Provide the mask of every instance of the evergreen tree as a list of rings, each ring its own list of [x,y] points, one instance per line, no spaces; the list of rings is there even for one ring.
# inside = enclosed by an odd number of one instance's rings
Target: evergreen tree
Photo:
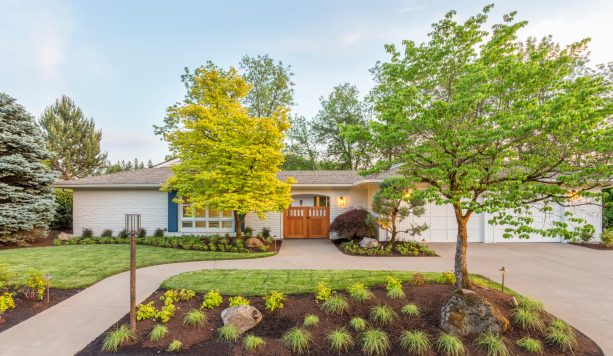
[[[45,147],[44,140],[34,118],[13,98],[4,93],[0,93],[0,244],[6,243],[23,244],[29,242],[46,229],[54,214],[54,199],[52,186],[55,176],[43,162],[52,156]]]
[[[103,167],[107,157],[106,153],[101,152],[100,144],[102,132],[96,129],[93,119],[85,117],[82,111],[69,97],[64,95],[52,105],[46,108],[40,119],[40,123],[47,146],[52,153],[50,161],[51,168],[60,172],[60,178],[66,180],[93,175]]]

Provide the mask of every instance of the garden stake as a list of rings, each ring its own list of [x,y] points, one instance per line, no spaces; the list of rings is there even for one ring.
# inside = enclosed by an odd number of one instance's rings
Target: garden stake
[[[504,284],[505,272],[506,272],[510,271],[505,267],[503,266],[500,270],[502,273],[502,277],[501,290],[504,294]]]

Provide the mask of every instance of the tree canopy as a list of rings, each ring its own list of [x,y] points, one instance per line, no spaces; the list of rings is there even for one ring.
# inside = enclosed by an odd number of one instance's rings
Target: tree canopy
[[[100,130],[96,130],[94,120],[85,117],[81,109],[76,105],[72,99],[64,95],[52,105],[47,107],[39,120],[47,147],[53,154],[49,161],[51,168],[59,172],[61,178],[67,180],[89,176],[98,173],[103,168],[108,154],[101,151],[100,143],[102,134]]]
[[[567,238],[581,233],[581,220],[567,216],[566,222],[556,222],[552,228],[534,228],[529,212],[530,203],[542,202],[545,211],[550,211],[555,204],[567,205],[582,201],[574,198],[592,195],[591,188],[607,184],[612,176],[613,131],[610,119],[612,111],[611,88],[600,75],[586,74],[586,39],[562,48],[549,37],[519,41],[516,33],[526,26],[526,21],[515,21],[515,12],[505,15],[502,22],[493,25],[490,32],[485,27],[491,4],[480,13],[458,23],[453,10],[433,26],[427,43],[405,40],[401,50],[392,45],[385,46],[391,58],[373,69],[376,85],[372,93],[377,120],[372,126],[373,141],[381,147],[394,151],[393,160],[402,164],[400,171],[411,183],[426,183],[428,188],[414,192],[419,198],[453,206],[458,226],[458,233],[455,271],[458,287],[470,287],[466,262],[467,222],[474,213],[488,212],[495,215],[491,222],[508,225],[507,233],[526,238],[533,232],[548,236],[561,235]]]
[[[167,133],[165,137],[181,162],[172,167],[174,173],[163,188],[177,192],[177,201],[190,203],[192,208],[201,209],[207,206],[219,210],[233,210],[237,235],[241,236],[241,222],[245,214],[254,212],[262,219],[267,211],[281,211],[289,206],[292,200],[290,192],[291,177],[285,183],[276,178],[283,161],[284,132],[288,129],[287,108],[280,106],[268,117],[253,117],[241,102],[251,87],[234,69],[223,70],[210,63],[196,69],[187,96],[190,100],[181,105],[176,105],[168,108],[168,116],[176,118],[177,128]]]

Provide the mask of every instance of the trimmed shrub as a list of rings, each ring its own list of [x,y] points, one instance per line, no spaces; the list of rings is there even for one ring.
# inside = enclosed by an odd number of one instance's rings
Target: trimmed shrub
[[[229,306],[231,307],[233,306],[250,305],[250,301],[246,298],[242,296],[236,296],[234,297],[229,297]]]
[[[104,229],[101,234],[100,236],[103,237],[112,237],[113,235],[113,231],[110,229]]]
[[[368,237],[372,238],[375,237],[376,226],[372,223],[372,219],[368,219],[370,214],[367,210],[360,208],[356,209],[352,209],[336,217],[330,225],[330,232],[335,234],[341,238],[359,238]]]
[[[120,230],[117,236],[117,237],[122,238],[126,238],[130,237],[129,234],[128,230],[127,229],[124,229]]]
[[[93,230],[90,228],[84,228],[81,235],[84,239],[85,238],[93,237]]]
[[[211,290],[205,294],[201,307],[203,309],[211,309],[221,305],[223,302],[223,298],[218,290]]]
[[[73,202],[73,191],[69,189],[64,189],[54,188],[54,195],[56,206],[54,216],[50,224],[50,228],[55,230],[59,230],[70,229],[72,226]]]
[[[609,228],[609,229],[604,230],[601,235],[601,240],[602,244],[608,247],[613,246],[613,228]]]
[[[147,230],[144,228],[140,228],[137,233],[137,237],[142,238],[147,236]]]
[[[164,237],[164,230],[162,228],[158,228],[156,229],[155,230],[153,236],[156,237]]]

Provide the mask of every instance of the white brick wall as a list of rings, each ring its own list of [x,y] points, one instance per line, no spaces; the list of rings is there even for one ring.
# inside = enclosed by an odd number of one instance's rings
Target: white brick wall
[[[75,189],[74,193],[73,212],[73,230],[75,235],[80,236],[84,228],[92,228],[95,236],[99,236],[103,229],[113,229],[114,236],[125,227],[125,214],[132,213],[141,214],[142,226],[147,229],[148,234],[152,234],[156,228],[167,228],[168,210],[168,193],[155,190],[111,190],[107,189],[101,190],[93,190]]]

